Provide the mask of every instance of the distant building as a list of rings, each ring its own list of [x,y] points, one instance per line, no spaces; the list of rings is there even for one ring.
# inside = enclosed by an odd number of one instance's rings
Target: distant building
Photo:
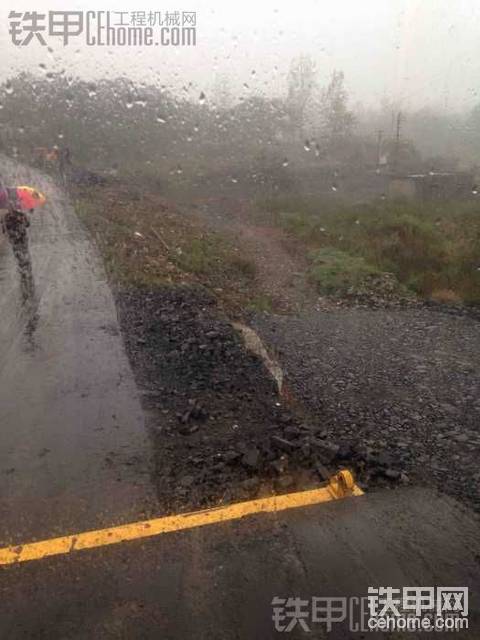
[[[410,200],[422,200],[426,201],[439,200],[461,200],[471,198],[475,188],[473,174],[466,172],[431,172],[426,174],[415,174],[403,176],[391,176],[388,185],[387,195],[393,199],[400,198]]]

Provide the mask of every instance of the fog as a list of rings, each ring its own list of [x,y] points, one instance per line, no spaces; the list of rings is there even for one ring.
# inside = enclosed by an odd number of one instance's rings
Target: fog
[[[14,47],[8,32],[8,13],[14,7],[7,4],[0,8],[0,58],[7,62],[0,71],[1,79],[23,70],[42,74],[41,63],[44,70],[57,73],[63,70],[86,79],[124,75],[136,81],[164,85],[176,92],[187,86],[195,95],[199,90],[211,92],[216,74],[226,74],[237,99],[260,93],[277,96],[284,91],[291,58],[301,54],[310,56],[316,66],[319,80],[325,82],[335,68],[343,71],[352,101],[371,106],[386,98],[408,109],[430,106],[447,111],[453,111],[471,108],[477,100],[477,87],[480,67],[480,4],[475,0],[376,0],[303,1],[295,4],[267,0],[261,3],[248,0],[241,3],[227,3],[220,0],[196,0],[185,5],[171,6],[163,9],[197,11],[197,47],[142,47],[89,47],[73,42],[65,47],[57,37],[48,37],[48,49],[33,41],[26,47]],[[76,0],[68,10],[123,11],[145,10],[125,0],[96,3]],[[35,2],[35,11],[65,10],[65,4],[57,0]]]

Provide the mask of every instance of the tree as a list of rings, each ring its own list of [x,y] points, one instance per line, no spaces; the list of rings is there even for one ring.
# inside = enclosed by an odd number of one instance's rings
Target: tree
[[[289,114],[292,130],[302,137],[305,121],[305,111],[314,89],[316,85],[316,71],[314,63],[309,56],[304,55],[292,60],[288,77],[288,85],[287,108]]]
[[[322,92],[320,103],[321,137],[326,139],[330,142],[336,142],[350,134],[355,120],[353,114],[348,108],[348,95],[344,85],[344,76],[343,72],[334,70],[328,85]]]

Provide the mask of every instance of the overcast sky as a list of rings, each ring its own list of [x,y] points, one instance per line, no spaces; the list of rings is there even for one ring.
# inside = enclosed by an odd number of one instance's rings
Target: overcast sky
[[[59,0],[31,0],[24,6],[6,1],[0,11],[0,40],[1,78],[25,68],[40,73],[61,70],[87,78],[127,75],[136,80],[166,85],[177,90],[193,82],[192,98],[202,89],[208,95],[216,73],[229,74],[236,96],[257,91],[276,94],[284,90],[290,59],[300,54],[310,55],[315,61],[320,82],[325,81],[334,68],[344,70],[352,100],[374,105],[384,97],[401,101],[406,108],[430,105],[447,109],[469,108],[480,98],[477,94],[480,77],[480,0],[299,0],[293,3],[274,0],[170,0],[140,3],[127,0],[73,0],[67,5]],[[197,46],[192,48],[156,47],[86,47],[80,39],[65,48],[58,38],[46,37],[52,52],[34,42],[24,47],[16,47],[10,42],[8,13],[13,6],[16,11],[31,10],[42,12],[50,10],[171,11],[197,11]]]

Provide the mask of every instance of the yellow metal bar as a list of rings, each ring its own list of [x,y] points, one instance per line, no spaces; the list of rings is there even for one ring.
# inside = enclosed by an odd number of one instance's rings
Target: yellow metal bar
[[[52,556],[69,554],[75,551],[91,549],[138,539],[235,520],[259,513],[279,512],[290,509],[308,506],[352,496],[358,496],[364,493],[355,483],[352,474],[345,470],[333,476],[329,483],[316,489],[254,500],[202,511],[169,516],[102,529],[64,536],[46,540],[8,547],[0,549],[0,566],[41,559]]]

